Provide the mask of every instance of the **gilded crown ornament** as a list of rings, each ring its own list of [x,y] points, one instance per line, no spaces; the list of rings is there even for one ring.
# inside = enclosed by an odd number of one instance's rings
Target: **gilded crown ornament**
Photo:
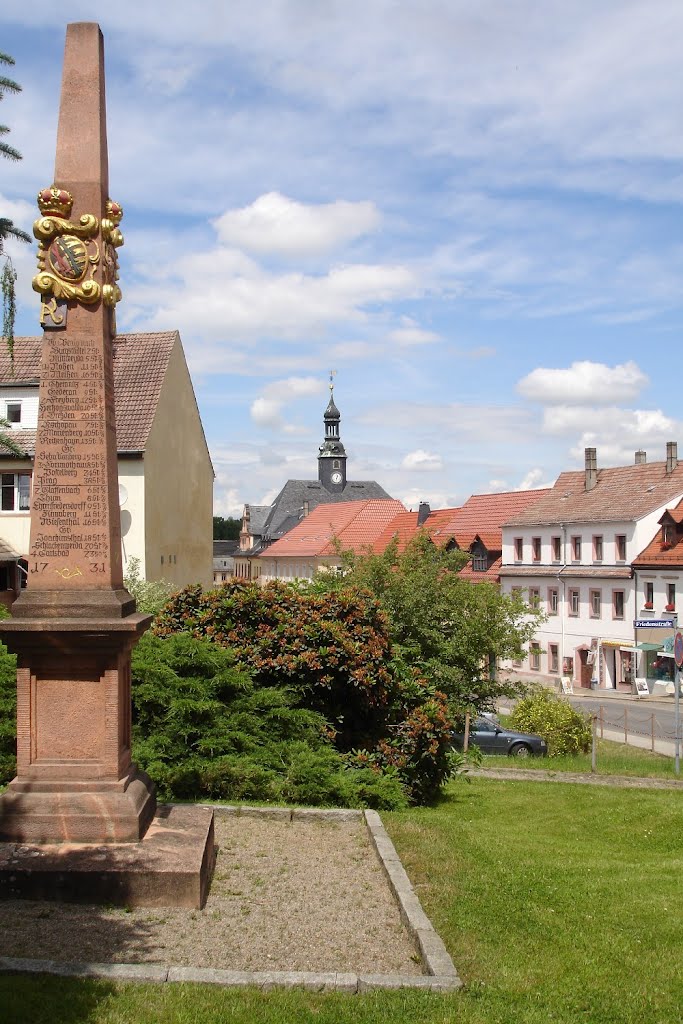
[[[122,296],[121,290],[117,283],[119,275],[116,249],[124,244],[123,236],[118,226],[123,216],[123,210],[120,204],[108,199],[106,205],[106,217],[102,219],[101,225],[104,244],[103,257],[103,279],[102,294],[105,305],[113,309]]]
[[[91,214],[83,214],[76,223],[69,219],[73,203],[73,196],[66,190],[60,189],[53,185],[42,190],[38,195],[38,205],[42,216],[34,222],[33,232],[39,243],[37,258],[39,272],[32,280],[32,288],[42,295],[44,302],[49,295],[59,299],[75,299],[85,304],[92,304],[98,301],[101,295],[100,285],[93,278],[94,270],[100,259],[100,249],[95,237],[98,233],[100,226],[98,218]]]
[[[73,196],[67,190],[59,189],[55,186],[51,186],[42,190],[38,193],[37,202],[42,215],[45,216],[55,216],[67,219],[69,218],[73,205]]]

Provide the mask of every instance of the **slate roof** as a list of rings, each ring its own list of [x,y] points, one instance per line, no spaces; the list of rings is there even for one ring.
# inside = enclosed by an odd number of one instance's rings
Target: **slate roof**
[[[276,541],[293,528],[303,517],[304,500],[308,502],[309,514],[320,504],[347,504],[353,502],[382,499],[393,500],[381,486],[374,481],[349,481],[342,492],[329,492],[319,481],[295,480],[288,480],[270,507],[269,513],[263,525],[262,535],[264,544]]]
[[[388,525],[399,513],[405,513],[405,509],[401,502],[394,499],[370,499],[372,500],[320,504],[282,537],[261,553],[260,557],[311,557],[331,555],[335,553],[334,538],[346,549],[359,552],[372,546]]]
[[[118,335],[114,343],[113,356],[117,444],[119,452],[144,452],[158,403],[171,352],[179,337],[178,331]],[[15,387],[38,384],[40,377],[41,338],[16,337],[14,351],[14,374],[4,345],[0,354],[0,387]],[[32,457],[35,452],[35,430],[12,430],[12,438]]]
[[[272,506],[268,505],[256,505],[247,503],[245,509],[249,508],[249,534],[256,536],[261,536],[264,524],[270,512]]]
[[[239,540],[213,540],[213,558],[221,558],[233,556],[236,554],[239,548]]]
[[[666,474],[666,461],[660,461],[597,470],[597,485],[590,491],[585,490],[585,471],[562,472],[552,487],[533,505],[508,519],[506,526],[551,525],[598,522],[635,521],[683,493],[683,462],[679,462],[671,474]]]

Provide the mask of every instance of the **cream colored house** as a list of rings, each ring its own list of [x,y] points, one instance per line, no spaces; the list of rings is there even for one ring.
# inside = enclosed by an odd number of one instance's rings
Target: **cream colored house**
[[[124,572],[133,558],[139,559],[141,576],[149,580],[164,579],[180,587],[190,583],[212,584],[213,469],[178,331],[160,333],[119,335],[114,343],[114,374],[120,508]],[[22,564],[28,552],[30,520],[30,486],[38,413],[38,396],[41,338],[16,338],[13,369],[5,350],[0,353],[0,415],[9,421],[13,440],[27,455],[21,459],[0,448],[0,602],[10,605],[24,576]]]

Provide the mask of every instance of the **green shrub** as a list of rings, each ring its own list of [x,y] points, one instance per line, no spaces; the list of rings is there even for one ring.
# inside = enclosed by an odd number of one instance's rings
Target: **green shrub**
[[[232,652],[236,666],[249,671],[256,687],[290,691],[294,706],[321,714],[329,725],[329,736],[340,755],[361,750],[366,760],[357,764],[352,756],[347,763],[365,769],[370,763],[375,776],[399,780],[411,802],[425,802],[434,796],[451,773],[448,757],[451,727],[444,695],[401,661],[391,646],[388,621],[378,601],[368,593],[347,589],[322,594],[279,582],[263,586],[236,580],[204,594],[199,587],[189,587],[172,598],[155,621],[154,632],[162,638],[186,634],[210,640]],[[320,801],[337,799],[331,792]],[[366,775],[366,782],[374,784],[374,778]]]
[[[518,702],[508,720],[509,726],[514,729],[525,732],[535,733],[543,737],[548,744],[548,756],[589,751],[591,744],[591,728],[589,716],[577,710],[567,701],[545,688],[539,688]]]
[[[147,633],[134,650],[132,659],[133,759],[156,781],[161,799],[199,799],[281,801],[338,806],[363,806],[398,809],[407,804],[397,773],[379,766],[371,772],[348,764],[332,744],[330,731],[319,712],[296,706],[297,693],[290,687],[257,687],[245,669],[237,667],[232,652],[208,640],[181,633],[163,639]]]
[[[0,643],[0,785],[6,785],[16,775],[16,657],[10,654],[4,645]]]

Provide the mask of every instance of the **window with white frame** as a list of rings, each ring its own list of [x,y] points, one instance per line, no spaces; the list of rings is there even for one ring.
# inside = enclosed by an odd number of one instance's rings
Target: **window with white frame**
[[[572,536],[571,541],[572,561],[577,562],[581,562],[581,548],[582,548],[580,535]]]
[[[615,536],[616,561],[626,561],[626,535],[620,534]]]
[[[623,590],[613,590],[612,611],[613,619],[618,620],[623,620],[625,611],[625,596]]]
[[[548,594],[547,607],[548,615],[558,615],[559,599],[559,593],[557,588],[548,588]]]
[[[568,614],[574,617],[578,616],[580,611],[580,590],[577,588],[570,588],[568,592]]]
[[[514,560],[517,562],[521,562],[523,559],[523,538],[517,536],[514,540]]]
[[[1,473],[1,492],[0,507],[3,512],[20,511],[28,511],[30,507],[30,474]]]
[[[589,595],[590,618],[601,618],[601,591],[596,589],[591,589]]]
[[[551,540],[552,562],[560,562],[561,560],[562,541],[560,536],[553,536]]]
[[[532,561],[535,562],[541,562],[541,537],[532,537],[531,541]]]
[[[6,402],[6,420],[11,424],[21,424],[21,402]]]
[[[593,535],[593,561],[602,562],[603,558],[603,535]]]
[[[533,608],[538,608],[540,604],[540,592],[539,588],[534,587],[530,587],[528,591],[528,601],[529,605]]]
[[[555,643],[550,643],[548,647],[548,670],[550,673],[557,674],[559,670],[559,646]]]
[[[644,597],[645,599],[644,603],[646,608],[652,608],[654,601],[654,584],[651,582],[645,582],[644,587]]]
[[[675,611],[676,599],[676,587],[675,583],[668,583],[667,586],[667,600],[666,611]]]

